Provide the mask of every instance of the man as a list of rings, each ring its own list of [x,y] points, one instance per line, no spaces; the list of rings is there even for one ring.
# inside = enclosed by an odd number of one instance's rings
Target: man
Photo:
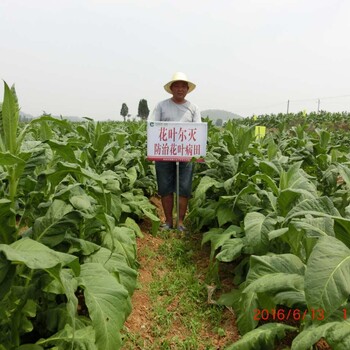
[[[176,72],[168,83],[164,85],[164,89],[173,96],[161,102],[157,105],[149,119],[149,120],[154,121],[183,122],[201,122],[201,116],[198,107],[185,99],[186,95],[195,89],[196,85],[187,79],[187,77],[184,73]],[[161,197],[162,204],[165,216],[165,222],[162,226],[163,229],[173,229],[173,216],[174,194],[176,191],[176,162],[155,162],[158,188],[158,192]],[[186,231],[183,221],[187,210],[188,200],[191,195],[192,189],[193,167],[193,163],[185,162],[180,162],[179,167],[179,231]]]

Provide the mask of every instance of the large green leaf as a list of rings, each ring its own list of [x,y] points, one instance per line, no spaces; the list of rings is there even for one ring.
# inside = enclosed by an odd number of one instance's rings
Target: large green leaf
[[[19,164],[23,166],[25,162],[20,158],[15,155],[11,154],[12,153],[6,152],[7,153],[0,152],[0,165],[5,166],[13,166]]]
[[[346,218],[338,217],[334,217],[333,215],[332,219],[334,220],[334,230],[336,238],[337,238],[343,242],[349,249],[350,247],[350,219]]]
[[[297,203],[306,199],[314,199],[315,197],[309,192],[305,190],[301,189],[286,189],[281,191],[277,199],[277,205],[282,216],[286,216],[290,211]]]
[[[118,148],[119,143],[117,141],[113,141],[104,146],[103,150],[98,149],[98,151],[96,159],[96,167],[101,166],[102,161],[104,160],[112,150]]]
[[[212,187],[219,188],[223,187],[223,184],[212,178],[208,176],[204,176],[201,180],[195,191],[195,193],[194,197],[197,199],[204,199],[207,191],[208,191],[208,189]]]
[[[271,217],[267,216],[257,212],[253,212],[251,213],[247,213],[244,219],[244,227],[245,233],[247,240],[248,245],[253,248],[254,254],[262,254],[268,252],[269,242],[268,233],[274,229],[276,224],[276,220]]]
[[[83,287],[85,300],[96,335],[96,342],[98,350],[115,350],[120,348],[121,344],[121,340],[120,331],[125,321],[131,310],[131,305],[128,292],[117,280],[114,276],[107,271],[101,264],[95,263],[87,263],[82,265],[81,274],[79,278],[79,284]]]
[[[101,174],[101,178],[102,178],[106,181],[105,188],[107,190],[113,193],[113,194],[120,195],[121,192],[120,183],[121,180],[119,175],[114,172],[110,171],[106,171]]]
[[[329,217],[320,217],[316,218],[309,216],[297,220],[292,220],[291,224],[298,230],[302,229],[305,230],[307,236],[313,237],[324,236],[335,236],[334,227],[334,220]]]
[[[302,216],[326,217],[334,220],[334,228],[335,236],[339,239],[349,247],[350,247],[350,219],[345,218],[341,217],[339,211],[335,207],[333,203],[329,197],[325,196],[310,200],[305,200],[296,205],[286,216],[285,220],[288,221],[294,218]]]
[[[219,253],[216,255],[216,259],[222,262],[230,262],[234,260],[240,256],[242,252],[242,250],[246,245],[246,239],[244,238],[230,238],[224,242]]]
[[[258,279],[267,275],[277,273],[282,273],[287,274],[304,276],[305,270],[305,266],[300,259],[296,256],[292,254],[281,254],[277,255],[253,256],[251,258],[251,267],[247,277],[247,283],[249,284]]]
[[[330,322],[320,325],[314,325],[310,327],[305,329],[298,335],[294,339],[292,343],[292,350],[302,350],[309,349],[315,344],[322,338],[326,339],[331,348],[335,350],[348,350],[350,342],[350,322],[345,320],[340,322]]]
[[[103,234],[103,245],[115,253],[123,255],[127,260],[130,267],[135,267],[136,251],[136,242],[135,233],[132,229],[125,227],[115,227],[111,232]]]
[[[338,167],[339,173],[342,178],[345,182],[347,185],[349,189],[350,186],[350,171],[349,167],[344,164],[338,164]]]
[[[70,318],[69,321],[75,329],[76,316],[78,305],[78,300],[75,294],[78,286],[77,281],[74,275],[72,270],[66,268],[62,269],[55,267],[47,270],[55,279],[44,289],[47,292],[52,293],[57,295],[61,294],[65,294],[67,300],[66,307],[67,313]],[[54,316],[50,309],[48,312],[47,317],[51,320]],[[57,322],[62,322],[61,316]]]
[[[233,210],[232,203],[227,203],[227,201],[224,197],[220,196],[219,202],[216,213],[217,218],[219,226],[220,227],[221,227],[227,223],[231,223],[233,222],[235,218],[235,214]]]
[[[317,195],[317,191],[315,185],[306,177],[304,172],[300,168],[302,162],[296,162],[286,171],[281,172],[279,188],[280,189],[280,193],[278,197],[278,204],[281,213],[284,217],[288,213],[297,202],[306,199],[314,199]]]
[[[42,177],[45,176],[50,180],[51,186],[55,187],[65,178],[67,174],[73,174],[80,178],[82,183],[84,179],[90,179],[96,181],[97,183],[104,184],[107,182],[93,171],[87,168],[83,168],[75,163],[62,162],[58,162],[54,168],[46,170],[41,174]]]
[[[233,155],[229,154],[224,158],[224,159],[222,163],[221,164],[223,168],[223,171],[229,176],[234,176],[237,172],[239,164],[239,160],[240,158],[238,154]]]
[[[14,210],[11,209],[12,202],[8,199],[2,198],[0,200],[0,243],[7,243],[7,244],[11,242],[13,238],[12,237],[16,230],[14,217],[15,215]],[[13,224],[10,219],[12,216],[13,220]]]
[[[102,265],[110,272],[117,272],[119,277],[119,281],[128,291],[131,296],[136,286],[137,272],[132,268],[128,264],[126,259],[124,255],[117,253],[113,253],[108,249],[101,247],[99,250],[84,260],[88,262],[100,263]]]
[[[0,201],[0,222],[3,223],[2,219],[8,216],[8,213],[11,209],[11,201],[9,199],[1,198]]]
[[[67,324],[64,329],[61,330],[49,338],[48,339],[40,340],[36,343],[39,345],[57,345],[52,349],[63,350],[102,350],[102,347],[98,347],[95,343],[95,329],[90,326],[76,330],[74,330],[71,326]],[[18,350],[36,350],[36,348],[28,348],[28,349],[20,347]],[[116,347],[115,350],[120,349]]]
[[[269,202],[265,204],[265,208],[263,209],[267,210],[270,206],[272,212],[278,213],[279,209],[278,208],[277,202],[277,198],[272,192],[263,190],[259,190],[258,193],[260,197],[265,196]]]
[[[72,128],[72,123],[66,120],[57,119],[47,115],[46,116],[42,116],[39,118],[32,119],[30,123],[25,126],[21,131],[18,138],[18,143],[21,144],[27,134],[34,130],[38,128],[37,124],[41,125],[41,123],[45,122],[50,122],[50,126],[52,127],[52,125],[56,125],[60,127],[64,130],[64,132],[72,131],[73,127]]]
[[[79,265],[77,257],[50,249],[50,248],[40,243],[29,238],[23,238],[9,245],[0,244],[0,252],[2,252],[8,260],[14,263],[21,263],[32,269],[47,269],[52,268],[58,265],[67,265],[71,267],[77,275],[79,272]]]
[[[236,301],[234,307],[237,312],[238,310],[237,325],[241,334],[247,333],[254,329],[258,324],[258,320],[254,319],[254,310],[259,308],[258,298],[256,293],[252,292],[241,294],[241,298],[237,302]]]
[[[1,301],[6,294],[7,294],[10,289],[12,285],[12,282],[16,274],[16,267],[4,257],[0,254],[0,299]]]
[[[294,304],[291,301],[291,294],[297,297],[295,303],[301,302],[306,303],[303,296],[304,288],[304,274],[305,266],[298,257],[292,254],[283,254],[279,255],[261,256],[262,257],[254,256],[251,257],[251,267],[247,276],[247,283],[242,295],[242,298],[245,294],[254,293],[259,295],[263,293],[269,296],[274,302],[290,306],[291,308]]]
[[[262,161],[259,163],[259,167],[263,173],[264,174],[268,175],[269,177],[277,175],[279,175],[282,170],[282,165],[276,160],[272,161]],[[276,146],[273,142],[269,145],[273,144],[273,146],[272,148],[276,147],[274,151],[273,152],[277,151],[278,148]]]
[[[284,234],[288,232],[289,228],[288,227],[286,228],[282,228],[275,230],[271,230],[268,234],[269,241],[270,240],[275,239],[275,238],[283,236]]]
[[[232,345],[226,348],[226,350],[260,350],[275,349],[275,340],[284,338],[286,331],[295,331],[296,328],[285,324],[277,323],[269,323],[261,326],[247,333],[239,340]]]
[[[145,237],[144,236],[141,230],[139,225],[137,224],[135,220],[129,217],[128,217],[124,223],[123,226],[133,229],[137,237],[141,238]]]
[[[302,161],[292,164],[288,171],[282,171],[280,177],[280,185],[279,187],[281,191],[286,190],[303,190],[309,193],[313,198],[317,194],[316,187],[311,181],[307,179],[306,174],[300,169]]]
[[[257,190],[256,186],[252,184],[248,184],[248,186],[244,187],[237,195],[234,201],[234,202],[233,206],[235,207],[237,203],[244,195],[251,194],[255,194]]]
[[[69,249],[68,253],[72,254],[78,252],[83,256],[87,256],[91,254],[100,249],[100,246],[90,241],[78,238],[68,235],[66,235],[65,241],[69,242],[72,245]]]
[[[275,294],[284,291],[293,291],[297,290],[302,291],[304,288],[304,277],[297,274],[275,273],[270,273],[270,274],[263,276],[256,280],[250,283],[244,290],[244,292],[267,293],[274,295]]]
[[[129,187],[132,188],[133,188],[134,184],[137,179],[137,173],[136,168],[134,165],[133,167],[129,168],[126,173],[127,177],[128,177],[130,182],[129,183]]]
[[[64,160],[71,163],[77,162],[77,159],[74,153],[74,150],[72,146],[70,140],[66,141],[48,140],[47,142],[53,151],[60,157]]]
[[[146,209],[142,209],[144,215],[151,220],[152,226],[151,232],[153,236],[154,235],[157,233],[157,232],[160,226],[160,219],[155,215],[153,213]]]
[[[274,193],[273,194],[277,196],[279,194],[279,190],[277,186],[275,181],[271,177],[266,174],[257,174],[252,176],[252,181],[254,181],[256,183],[261,180],[265,182],[270,190]]]
[[[54,200],[45,215],[35,220],[33,227],[33,237],[37,240],[51,247],[55,246],[63,241],[67,233],[71,233],[75,232],[81,220],[81,216],[79,212],[74,210],[72,206],[68,204],[61,200]]]
[[[329,217],[337,216],[340,217],[340,215],[338,211],[329,197],[320,197],[313,199],[306,199],[299,203],[292,209],[289,212],[286,216],[285,220],[287,221],[295,217],[305,216],[309,214],[310,215],[322,217],[328,216]]]
[[[92,203],[91,197],[85,194],[81,194],[79,195],[75,195],[71,197],[70,198],[69,200],[75,209],[82,211],[91,211]]]
[[[5,149],[1,150],[5,153],[7,151],[14,155],[17,153],[17,131],[19,115],[19,108],[17,99],[16,94],[14,88],[10,89],[6,82],[4,82],[4,95],[2,107],[1,133],[2,142]]]
[[[300,306],[301,305],[306,305],[305,296],[304,290],[291,290],[293,289],[289,290],[280,291],[271,296],[270,295],[271,299],[275,305],[284,305],[290,308],[296,308],[296,305]]]
[[[232,225],[225,230],[221,228],[214,228],[207,232],[203,235],[202,244],[204,244],[208,242],[211,242],[211,259],[213,259],[215,254],[215,251],[222,246],[223,246],[226,241],[233,237],[237,237],[237,234],[241,232],[241,230],[238,226]]]
[[[350,249],[346,247],[343,243],[334,237],[327,236],[321,238],[314,248],[308,260],[305,276],[305,293],[306,299],[309,309],[323,309],[326,317],[327,317],[342,305],[348,298],[350,294]]]

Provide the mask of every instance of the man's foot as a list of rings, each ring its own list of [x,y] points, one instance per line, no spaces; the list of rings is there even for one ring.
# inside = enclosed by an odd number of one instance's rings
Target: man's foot
[[[160,228],[162,230],[169,230],[173,229],[172,225],[167,223],[165,223],[161,225]]]
[[[181,232],[186,232],[189,230],[183,225],[179,225],[178,231],[179,230]]]

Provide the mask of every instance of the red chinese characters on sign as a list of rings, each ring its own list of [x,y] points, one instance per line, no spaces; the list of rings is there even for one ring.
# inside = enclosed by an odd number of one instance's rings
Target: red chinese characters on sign
[[[197,128],[184,128],[180,127],[178,130],[174,127],[161,127],[159,133],[159,141],[162,142],[166,142],[170,141],[177,142],[192,141],[196,141],[196,134]]]
[[[154,144],[154,156],[180,156],[193,157],[201,155],[201,145],[195,143],[197,140],[196,136],[197,128],[195,127],[182,128],[168,127],[161,127],[159,131],[159,142]]]
[[[158,121],[156,122],[150,121],[147,126],[147,159],[153,161],[176,161],[187,162],[195,159],[199,162],[203,161],[206,154],[207,136],[207,124],[202,122],[198,123],[166,122]]]

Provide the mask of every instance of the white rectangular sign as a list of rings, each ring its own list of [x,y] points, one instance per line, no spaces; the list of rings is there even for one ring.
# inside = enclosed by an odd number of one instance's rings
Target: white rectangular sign
[[[189,161],[193,158],[197,158],[197,161],[202,161],[206,154],[207,134],[207,123],[177,122],[171,122],[149,121],[147,127],[147,160],[164,161],[180,161],[184,162]]]

